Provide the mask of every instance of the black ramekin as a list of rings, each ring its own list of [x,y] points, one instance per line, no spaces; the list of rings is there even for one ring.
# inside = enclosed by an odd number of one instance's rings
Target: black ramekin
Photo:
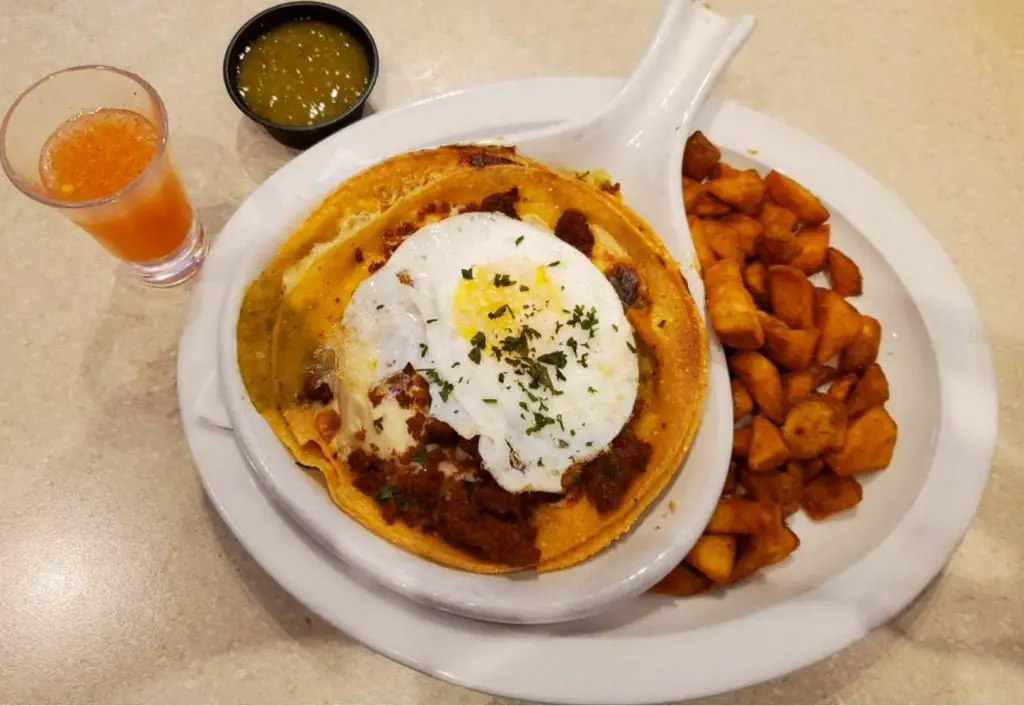
[[[264,10],[247,21],[233,37],[226,50],[223,65],[223,77],[228,94],[239,109],[250,119],[263,126],[274,139],[288,147],[305,149],[362,117],[367,99],[375,84],[379,71],[379,57],[374,39],[363,23],[347,11],[329,4],[318,2],[288,2]],[[367,55],[369,75],[366,89],[356,102],[343,114],[323,123],[307,126],[292,126],[280,125],[258,115],[247,106],[237,88],[237,72],[243,49],[268,30],[287,21],[311,19],[332,23],[347,31],[361,46]]]

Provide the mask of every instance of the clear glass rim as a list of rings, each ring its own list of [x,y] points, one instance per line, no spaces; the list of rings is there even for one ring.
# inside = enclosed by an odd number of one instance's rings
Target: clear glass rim
[[[69,67],[59,70],[42,77],[20,93],[7,111],[0,127],[0,163],[7,177],[16,188],[30,198],[46,205],[66,209],[83,209],[107,204],[132,191],[148,177],[165,153],[169,129],[166,108],[159,95],[150,83],[140,76],[130,71],[107,65],[92,64]],[[155,105],[160,118],[161,126],[157,149],[150,161],[140,174],[123,188],[107,196],[86,201],[65,201],[50,197],[33,188],[18,175],[9,161],[6,148],[6,138],[10,120],[24,99],[43,84],[61,75],[81,71],[104,71],[119,74],[137,83],[148,95]]]

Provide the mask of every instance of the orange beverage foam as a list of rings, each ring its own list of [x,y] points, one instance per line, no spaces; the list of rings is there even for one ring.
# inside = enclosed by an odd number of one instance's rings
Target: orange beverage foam
[[[152,172],[131,190],[114,201],[82,214],[69,213],[76,223],[88,231],[119,258],[135,262],[154,261],[170,255],[182,246],[192,225],[193,213],[187,196],[166,155],[155,161],[161,137],[153,123],[141,114],[126,109],[102,109],[70,119],[55,130],[43,147],[40,160],[40,174],[44,188],[53,197],[65,202],[82,202],[109,197],[126,188],[148,168]]]

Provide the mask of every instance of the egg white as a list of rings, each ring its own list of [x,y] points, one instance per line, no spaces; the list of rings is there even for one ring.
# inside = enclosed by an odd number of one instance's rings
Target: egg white
[[[452,426],[462,438],[480,437],[479,449],[485,468],[509,492],[539,491],[561,493],[563,473],[571,466],[596,456],[616,437],[630,417],[636,398],[639,374],[632,330],[613,287],[586,256],[543,229],[492,212],[456,215],[422,228],[404,241],[384,267],[359,285],[344,313],[336,346],[339,364],[337,383],[340,398],[365,397],[375,382],[412,364],[431,383],[430,415]],[[388,420],[380,420],[381,411],[359,400],[343,403],[344,428],[351,436],[359,428],[367,433],[363,442],[384,451],[402,452],[414,443],[403,424],[410,412],[388,408]],[[552,384],[537,384],[537,359],[546,353],[550,362],[539,364]],[[527,338],[528,351],[519,345],[503,351],[503,343]],[[482,348],[470,333],[488,334]],[[523,325],[536,332],[522,337]]]

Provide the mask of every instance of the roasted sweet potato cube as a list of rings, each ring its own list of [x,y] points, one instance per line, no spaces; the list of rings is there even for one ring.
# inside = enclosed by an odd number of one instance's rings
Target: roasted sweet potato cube
[[[794,552],[799,546],[799,539],[786,524],[781,522],[760,533],[741,538],[737,548],[737,556],[730,582],[735,582],[763,568],[781,561]]]
[[[854,342],[860,334],[862,325],[860,313],[841,296],[834,292],[828,291],[822,298],[817,311],[817,328],[821,331],[815,360],[820,363],[824,363],[841,352],[844,348]]]
[[[704,185],[697,181],[684,177],[683,182],[683,196],[684,210],[687,215],[691,217],[695,216],[694,212],[694,206],[697,196],[705,190]]]
[[[706,270],[705,277],[706,293],[710,323],[713,330],[724,344],[741,350],[755,350],[764,344],[764,335],[757,317],[757,308],[751,296],[744,286],[739,262],[731,259],[718,261]]]
[[[861,272],[857,264],[840,250],[830,247],[827,254],[827,274],[833,290],[845,297],[858,296],[863,293]]]
[[[773,169],[767,176],[765,180],[771,200],[795,213],[802,224],[810,226],[817,226],[829,219],[829,212],[821,203],[819,199],[797,182]]]
[[[815,296],[816,316],[820,315],[828,299],[837,295],[828,288],[824,287],[815,286]]]
[[[807,368],[813,360],[819,333],[816,328],[792,329],[775,317],[763,312],[757,312],[765,337],[765,350],[768,356],[777,366],[791,370],[802,370]]]
[[[836,369],[812,362],[806,370],[787,372],[782,377],[785,403],[787,407],[797,402],[810,394],[820,386],[834,379]]]
[[[863,498],[863,490],[859,482],[853,477],[838,476],[831,472],[826,471],[819,474],[805,486],[802,501],[803,507],[812,520],[819,521],[837,513],[851,509],[860,503]]]
[[[741,247],[738,235],[735,230],[720,220],[712,219],[704,219],[702,228],[705,239],[718,259],[733,259],[742,264],[746,258],[746,253]]]
[[[682,170],[684,175],[698,181],[702,181],[710,175],[721,158],[721,151],[699,131],[695,131],[687,140],[684,151]]]
[[[730,382],[732,397],[734,422],[753,413],[754,409],[754,401],[742,380],[738,378],[732,378]]]
[[[708,184],[691,181],[683,185],[683,191],[684,211],[689,215],[704,217],[723,216],[730,212],[730,207],[713,196],[708,189]]]
[[[702,278],[707,271],[718,259],[708,243],[704,230],[703,221],[699,217],[690,215],[687,219],[694,248],[701,270]]]
[[[760,415],[756,415],[752,420],[747,463],[750,470],[755,473],[760,473],[776,469],[788,460],[790,456],[789,450],[781,432],[772,422]]]
[[[795,512],[800,506],[805,473],[799,463],[787,463],[784,468],[762,473],[756,473],[748,469],[740,469],[738,476],[739,482],[755,500],[779,506],[783,517],[787,517]]]
[[[846,476],[887,468],[891,461],[899,430],[895,422],[881,404],[868,410],[851,422],[847,429],[846,439],[842,448],[825,456],[825,462],[837,475]]]
[[[810,275],[820,272],[824,269],[830,241],[830,227],[827,223],[819,226],[802,228],[796,234],[795,238],[800,247],[800,252],[790,264],[802,270],[805,274]]]
[[[850,394],[857,383],[858,379],[856,375],[852,374],[848,374],[834,381],[827,391],[826,395],[845,406]]]
[[[889,398],[889,386],[881,366],[877,363],[873,363],[867,367],[854,387],[847,401],[847,411],[851,419],[858,416],[874,406],[884,404]]]
[[[743,270],[742,274],[744,283],[756,302],[763,306],[767,306],[769,302],[767,283],[767,268],[761,261],[755,261],[748,264]]]
[[[794,405],[789,411],[781,430],[792,458],[796,460],[807,460],[815,458],[826,452],[843,447],[845,439],[847,419],[846,411],[842,404],[827,396],[818,394],[812,394]]]
[[[699,184],[695,189],[695,194],[692,201],[692,211],[686,211],[700,217],[713,217],[728,214],[731,210],[729,206],[712,195],[708,189],[706,184]]]
[[[681,563],[651,589],[651,592],[678,597],[686,597],[698,594],[708,589],[712,584],[711,580],[685,563]]]
[[[736,492],[737,488],[736,475],[736,469],[735,464],[730,464],[723,486],[722,493],[723,496],[729,496]]]
[[[824,462],[820,458],[810,460],[802,464],[803,476],[803,482],[805,487],[812,480],[820,474],[824,469]]]
[[[799,329],[813,327],[815,322],[815,297],[814,286],[803,272],[795,267],[783,265],[773,265],[767,269],[767,285],[773,314],[789,327]]]
[[[791,211],[770,202],[765,202],[759,216],[759,220],[762,226],[762,232],[757,240],[756,247],[757,254],[767,265],[778,264],[790,264],[800,253],[801,247],[793,234],[793,229],[796,224],[796,216]]]
[[[721,174],[708,182],[708,190],[722,202],[743,213],[751,216],[759,213],[767,190],[764,183],[754,168],[742,171],[737,171],[730,174]]]
[[[861,320],[861,330],[855,340],[842,350],[839,361],[839,370],[844,373],[861,371],[876,360],[879,352],[882,332],[880,324],[877,319],[863,314]]]
[[[711,533],[736,534],[752,534],[764,531],[780,519],[778,515],[778,508],[766,505],[756,500],[732,497],[720,499],[705,531]]]
[[[752,432],[752,426],[746,426],[734,429],[733,433],[732,452],[732,458],[741,461],[745,461],[749,455]]]
[[[736,555],[737,539],[736,535],[722,534],[703,534],[684,559],[685,562],[718,584],[727,583],[731,575]]]
[[[731,213],[719,219],[722,223],[732,228],[736,232],[739,245],[746,257],[753,257],[756,251],[756,241],[762,230],[762,226],[757,219],[741,213]]]
[[[781,378],[778,370],[770,360],[762,354],[752,351],[743,351],[732,354],[729,359],[729,367],[743,382],[749,391],[762,415],[774,422],[781,423],[785,416],[785,406],[782,394]]]

